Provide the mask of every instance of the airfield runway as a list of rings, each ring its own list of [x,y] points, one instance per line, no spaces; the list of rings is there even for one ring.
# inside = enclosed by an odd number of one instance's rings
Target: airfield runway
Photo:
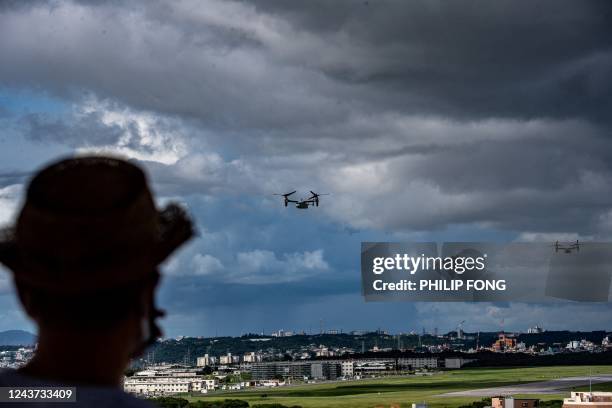
[[[551,380],[506,386],[468,390],[439,394],[443,397],[487,397],[508,395],[521,394],[556,394],[564,392],[573,387],[585,386],[589,384],[589,376],[582,376],[580,377],[568,377]],[[592,384],[608,382],[612,382],[612,374],[603,374],[590,377]]]

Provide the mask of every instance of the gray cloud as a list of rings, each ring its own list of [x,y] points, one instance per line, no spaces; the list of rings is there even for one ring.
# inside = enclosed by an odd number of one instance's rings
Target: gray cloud
[[[105,145],[118,143],[125,130],[119,126],[114,124],[107,125],[102,122],[100,113],[96,112],[92,112],[69,120],[47,117],[42,114],[34,113],[26,115],[21,119],[21,123],[25,130],[24,134],[28,139],[39,142],[65,144],[72,147],[80,147],[90,145]],[[135,131],[133,124],[129,130]]]
[[[432,2],[409,2],[394,1],[368,2],[341,1],[330,4],[322,1],[290,6],[278,1],[258,1],[258,9],[289,19],[296,27],[329,40],[329,46],[318,48],[328,59],[315,59],[312,64],[327,75],[339,81],[364,85],[371,91],[381,90],[387,103],[401,111],[442,112],[446,114],[473,117],[503,116],[531,118],[545,115],[553,117],[586,116],[606,120],[610,101],[609,81],[611,58],[610,22],[612,18],[612,7],[603,1],[578,4],[570,2],[543,2],[528,4],[508,1],[475,4]]]
[[[204,7],[198,2],[148,2],[144,5],[120,6],[112,1],[93,7],[71,2],[53,2],[51,6],[32,6],[29,10],[21,8],[3,13],[4,41],[0,41],[0,49],[13,57],[0,72],[7,83],[37,82],[63,95],[84,88],[143,109],[197,118],[209,125],[234,130],[242,126],[264,129],[342,121],[352,114],[395,112],[403,114],[436,114],[463,119],[494,117],[520,117],[585,118],[607,122],[611,98],[609,86],[612,61],[611,8],[607,2],[558,2],[527,4],[508,1],[476,5],[388,1],[365,5],[361,2],[311,2],[289,7],[278,2],[210,2]],[[41,37],[49,39],[43,42],[33,40]],[[21,32],[27,26],[31,33]]]
[[[126,133],[140,135],[135,122],[104,123],[99,120],[105,110],[126,110],[156,117],[150,128],[161,137],[153,148],[136,136],[119,151],[146,161],[162,194],[266,194],[287,188],[317,188],[335,193],[324,210],[333,219],[352,226],[397,230],[434,229],[453,224],[490,225],[508,230],[573,232],[607,235],[610,208],[610,127],[612,55],[612,7],[606,2],[549,2],[529,4],[507,1],[477,4],[428,2],[306,2],[289,6],[283,1],[231,2],[210,0],[204,7],[199,1],[138,3],[57,1],[5,8],[0,14],[0,53],[11,57],[0,68],[0,77],[5,86],[36,86],[78,105],[95,95],[102,113],[90,112],[76,120],[44,120],[36,113],[27,118],[30,138],[84,146],[113,145]],[[155,161],[163,147],[179,139],[187,146],[162,164]]]
[[[0,187],[0,229],[11,224],[17,211],[23,192],[23,186],[19,184],[15,184],[4,187]]]
[[[17,184],[23,184],[24,180],[30,177],[32,173],[20,171],[7,171],[0,173],[0,188],[1,188]]]
[[[430,237],[447,228],[462,227],[493,235],[499,231],[525,239],[569,237],[609,238],[612,234],[612,146],[610,113],[612,106],[612,5],[604,1],[485,2],[381,1],[148,1],[0,1],[0,87],[45,96],[46,102],[24,113],[9,105],[0,107],[2,125],[0,157],[26,157],[36,149],[36,159],[20,168],[0,169],[0,223],[8,222],[17,208],[24,180],[41,159],[69,149],[121,153],[147,166],[159,196],[188,202],[204,233],[169,264],[161,299],[177,316],[170,322],[176,334],[201,334],[201,309],[212,310],[203,328],[210,331],[222,320],[226,332],[259,327],[261,322],[288,327],[298,321],[317,323],[322,315],[335,325],[356,329],[365,319],[405,331],[405,324],[451,326],[463,318],[448,311],[464,310],[450,305],[401,305],[409,321],[397,322],[398,305],[364,304],[359,296],[353,248],[362,240],[402,237]],[[567,316],[576,314],[575,327],[598,328],[609,325],[606,306],[515,306],[507,314],[551,321],[550,327],[567,328]],[[316,212],[290,213],[271,194],[290,190],[330,192]],[[479,317],[473,327],[492,327],[507,313],[500,305],[487,305],[486,314],[466,305],[464,312]],[[2,327],[14,326],[17,314],[0,318]],[[55,100],[61,101],[62,109],[46,111]],[[259,259],[271,267],[252,269]],[[271,309],[284,312],[270,322]],[[521,329],[526,325],[515,320],[508,324]],[[325,249],[325,258],[315,256],[318,248]],[[0,280],[0,292],[7,289],[7,280]],[[231,275],[239,267],[244,275]]]

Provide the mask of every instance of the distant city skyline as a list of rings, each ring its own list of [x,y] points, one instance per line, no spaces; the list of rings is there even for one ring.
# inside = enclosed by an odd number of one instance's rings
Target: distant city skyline
[[[380,333],[395,336],[399,335],[412,336],[418,336],[424,334],[428,336],[445,336],[453,333],[457,333],[458,327],[448,329],[435,327],[431,328],[423,327],[419,330],[393,331],[384,328],[368,329],[356,329],[330,328],[323,331],[317,330],[288,330],[283,328],[256,332],[241,332],[237,334],[230,335],[221,333],[202,335],[204,334],[195,334],[191,335],[179,334],[172,336],[164,335],[162,339],[171,339],[192,337],[199,338],[232,337],[254,336],[269,337],[277,337],[303,335],[315,336],[318,335],[326,335],[345,334],[356,335],[368,333]],[[548,329],[539,325],[532,326],[520,329],[501,328],[490,330],[474,328],[473,330],[460,330],[465,335],[473,335],[479,333],[525,333],[530,334],[550,331],[589,332],[594,332],[599,331],[612,333],[612,327],[603,328],[605,327],[584,330],[573,328],[564,328]],[[0,335],[9,332],[22,331],[29,334],[35,335],[35,333],[27,330],[19,329],[12,329],[8,330],[1,330]]]

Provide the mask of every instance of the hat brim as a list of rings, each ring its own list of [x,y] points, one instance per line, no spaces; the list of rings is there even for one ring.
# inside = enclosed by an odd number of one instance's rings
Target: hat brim
[[[14,227],[8,227],[0,230],[0,263],[12,270],[16,267],[18,263],[17,248],[14,231]]]
[[[195,232],[192,221],[183,208],[174,203],[170,203],[164,208],[158,212],[159,221],[159,238],[156,244],[149,250],[154,264],[158,265],[165,261],[174,251],[194,236]],[[14,272],[19,270],[22,262],[19,253],[19,249],[15,234],[15,227],[8,227],[0,230],[0,262],[10,270]]]
[[[158,212],[160,231],[160,238],[156,253],[155,261],[159,264],[169,257],[175,250],[195,235],[193,222],[182,207],[174,203],[170,203],[162,210]]]

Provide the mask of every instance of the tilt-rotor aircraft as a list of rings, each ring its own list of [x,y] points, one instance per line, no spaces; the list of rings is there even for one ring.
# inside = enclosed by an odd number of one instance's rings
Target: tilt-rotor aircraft
[[[572,253],[574,249],[578,253],[581,245],[578,240],[577,239],[575,243],[567,244],[563,244],[558,241],[557,240],[553,246],[555,248],[555,252],[563,251],[565,253]]]
[[[319,197],[323,195],[329,195],[327,194],[318,194],[310,190],[311,195],[309,198],[298,200],[291,199],[290,196],[297,192],[295,190],[291,192],[284,194],[273,194],[278,195],[284,197],[284,204],[286,208],[289,203],[295,203],[295,207],[299,209],[308,209],[312,205],[318,207],[320,201]]]

